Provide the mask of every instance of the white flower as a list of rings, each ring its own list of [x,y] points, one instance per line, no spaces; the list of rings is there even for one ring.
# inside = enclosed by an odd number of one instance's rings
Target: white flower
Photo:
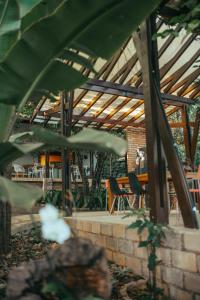
[[[48,204],[43,208],[41,208],[39,212],[41,220],[41,222],[45,222],[57,220],[59,215],[58,211],[55,207],[50,204]]]
[[[42,224],[42,234],[44,238],[53,241],[55,241],[61,244],[70,237],[71,232],[69,227],[63,220],[59,218],[58,210],[53,206],[49,204],[44,207],[45,208],[40,209],[40,216]]]

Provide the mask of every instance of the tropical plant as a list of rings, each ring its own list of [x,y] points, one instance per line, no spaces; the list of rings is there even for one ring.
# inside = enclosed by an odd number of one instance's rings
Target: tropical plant
[[[165,1],[162,2],[159,9],[159,12],[163,18],[167,26],[168,24],[168,28],[161,32],[156,35],[156,36],[160,36],[164,38],[169,35],[171,35],[178,36],[180,32],[180,29],[184,29],[186,33],[195,33],[199,34],[200,32],[200,4],[198,0],[181,0],[175,1],[171,0],[173,1],[167,1],[168,3]]]
[[[162,244],[164,238],[165,240],[165,235],[164,230],[165,226],[161,224],[154,224],[150,219],[148,213],[145,209],[139,209],[137,210],[133,210],[127,215],[124,217],[136,216],[136,221],[132,222],[127,228],[133,229],[137,229],[137,232],[140,238],[140,241],[138,247],[142,247],[147,249],[148,257],[148,262],[147,266],[149,271],[148,287],[150,295],[141,299],[145,300],[151,300],[161,299],[168,299],[163,295],[163,290],[157,286],[157,266],[162,262],[158,258],[157,254],[157,250]],[[147,236],[145,239],[141,236],[145,230],[147,232]]]
[[[156,0],[147,1],[113,0],[89,0],[85,1],[79,0],[51,0],[47,1],[35,0],[30,1],[22,0],[5,1],[1,0],[0,5],[1,10],[0,21],[0,116],[1,123],[0,132],[0,171],[3,176],[6,165],[18,157],[49,145],[54,146],[55,144],[66,147],[91,149],[96,148],[100,150],[110,150],[118,154],[123,154],[126,150],[125,142],[118,140],[113,140],[109,135],[93,131],[84,131],[68,139],[38,128],[30,133],[40,139],[38,143],[23,143],[14,138],[8,140],[18,114],[36,90],[45,93],[49,91],[56,93],[61,90],[72,90],[86,81],[87,77],[80,72],[81,66],[96,74],[92,62],[99,56],[107,59],[118,49],[143,19],[155,6],[160,1]],[[20,205],[27,206],[41,196],[41,191],[37,189],[32,190],[22,185],[18,185],[1,176],[0,181],[0,198],[4,201],[8,201]],[[71,62],[79,65],[77,69],[71,66]]]

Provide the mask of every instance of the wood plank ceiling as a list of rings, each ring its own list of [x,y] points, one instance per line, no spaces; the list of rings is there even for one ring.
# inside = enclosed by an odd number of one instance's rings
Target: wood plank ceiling
[[[91,79],[91,82],[78,89],[76,89],[74,93],[72,126],[100,128],[108,130],[121,128],[124,129],[128,126],[143,126],[145,117],[144,112],[144,107],[142,73],[141,67],[138,59],[134,44],[134,36],[132,36],[118,52],[107,62],[99,58],[95,63],[95,68],[99,74],[93,79],[88,71],[75,64],[73,67],[80,70]],[[200,75],[200,68],[194,68],[195,63],[200,57],[199,41],[194,34],[187,35],[181,30],[178,37],[169,36],[163,39],[158,38],[159,62],[160,68],[161,88],[166,114],[170,115],[184,105],[193,103],[200,95],[200,83],[196,80]],[[40,123],[57,123],[60,119],[60,106],[59,99],[55,104],[43,96],[41,100],[36,108],[32,117],[31,122]],[[159,30],[163,31],[166,25],[159,22]]]

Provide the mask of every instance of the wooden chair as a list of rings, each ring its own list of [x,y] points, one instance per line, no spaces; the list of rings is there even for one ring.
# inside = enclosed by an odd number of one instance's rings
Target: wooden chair
[[[145,206],[145,201],[144,199],[147,192],[142,186],[137,177],[135,173],[136,172],[129,172],[128,175],[129,180],[130,188],[135,198],[132,206],[134,205],[138,198],[139,201],[138,206],[140,208],[144,208]]]

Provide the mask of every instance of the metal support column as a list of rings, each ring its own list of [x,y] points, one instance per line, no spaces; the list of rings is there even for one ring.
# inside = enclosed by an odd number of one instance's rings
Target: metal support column
[[[63,148],[62,151],[63,168],[62,169],[62,196],[63,202],[65,205],[67,209],[67,213],[68,215],[72,215],[72,199],[70,199],[70,195],[69,191],[71,186],[71,180],[70,159],[70,149],[68,148]],[[67,137],[71,135],[71,122],[72,118],[73,102],[73,92],[63,92],[60,92],[61,118],[61,133],[65,136]]]
[[[49,178],[49,151],[45,151],[45,178]]]

